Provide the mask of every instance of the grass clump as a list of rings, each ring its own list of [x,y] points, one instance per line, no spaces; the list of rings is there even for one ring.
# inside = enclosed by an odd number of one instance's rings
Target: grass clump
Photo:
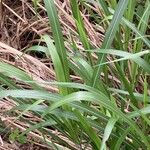
[[[141,1],[142,5],[137,0],[114,0],[106,2],[102,0],[92,1],[87,1],[70,0],[70,13],[75,25],[75,33],[68,28],[69,36],[63,34],[55,3],[57,1],[49,0],[44,0],[45,7],[49,18],[49,25],[52,32],[51,36],[48,34],[41,36],[40,44],[29,48],[28,50],[37,51],[44,53],[52,61],[55,74],[56,81],[52,82],[44,80],[42,81],[33,80],[29,75],[22,70],[1,61],[0,66],[1,74],[0,79],[2,84],[8,87],[8,89],[1,87],[0,98],[9,97],[18,104],[10,111],[21,111],[20,115],[14,120],[23,120],[23,116],[31,111],[40,120],[37,122],[28,121],[30,127],[17,136],[22,136],[30,133],[36,130],[42,134],[43,140],[47,144],[54,149],[90,149],[99,150],[110,149],[114,150],[125,149],[150,149],[149,128],[150,124],[149,113],[149,104],[150,100],[149,81],[150,66],[149,62],[150,44],[148,33],[149,28],[150,0]],[[105,35],[101,43],[93,43],[89,36],[89,33],[86,27],[86,13],[92,18],[91,25],[95,28],[102,27],[105,31]],[[29,86],[29,88],[25,88],[16,84],[16,81],[9,79],[13,77],[20,82]],[[47,86],[50,87],[58,88],[58,92],[52,92],[46,88]],[[41,2],[35,1],[37,16],[38,14],[38,8]],[[139,13],[139,4],[142,9],[142,13]]]

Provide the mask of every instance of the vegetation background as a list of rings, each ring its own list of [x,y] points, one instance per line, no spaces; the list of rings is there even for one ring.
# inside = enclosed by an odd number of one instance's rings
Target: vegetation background
[[[43,0],[0,0],[0,149],[9,150],[37,149],[82,150],[104,150],[108,149],[113,150],[145,150],[150,149],[150,104],[150,32],[150,0]]]

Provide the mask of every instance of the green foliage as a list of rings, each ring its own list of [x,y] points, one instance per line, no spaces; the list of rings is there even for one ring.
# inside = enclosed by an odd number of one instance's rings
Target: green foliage
[[[9,136],[9,140],[12,142],[18,141],[21,145],[22,144],[26,143],[26,136],[22,135],[20,137],[20,131],[17,129],[14,130],[14,132],[13,130]]]
[[[20,118],[29,111],[42,118],[41,122],[35,124],[32,122],[29,128],[21,134],[16,130],[10,134],[9,138],[12,142],[16,140],[22,143],[26,142],[25,135],[31,131],[38,130],[47,135],[51,136],[52,141],[46,139],[42,140],[56,149],[70,148],[69,149],[76,149],[68,142],[61,138],[51,131],[47,130],[47,126],[56,129],[65,137],[76,144],[77,149],[83,149],[90,147],[95,150],[104,149],[116,150],[123,149],[150,149],[150,142],[149,131],[150,121],[149,117],[150,113],[150,99],[149,92],[150,86],[149,84],[150,64],[147,58],[150,54],[150,41],[146,34],[149,28],[150,4],[149,0],[142,1],[142,6],[135,0],[114,0],[107,2],[102,0],[92,1],[84,1],[70,0],[72,15],[76,24],[77,34],[83,46],[84,50],[77,50],[72,52],[66,50],[64,42],[69,39],[63,37],[55,5],[54,0],[44,0],[54,41],[47,35],[43,35],[42,40],[46,46],[41,45],[31,47],[26,51],[39,51],[45,53],[48,58],[52,60],[57,81],[53,82],[44,81],[42,84],[54,86],[58,87],[59,93],[52,93],[41,87],[39,83],[35,81],[25,72],[17,68],[6,63],[0,63],[0,79],[1,83],[8,86],[8,90],[1,88],[0,93],[0,98],[10,97],[19,104],[12,111],[18,110],[22,111],[16,119]],[[87,7],[97,5],[102,13],[102,25],[107,27],[104,39],[101,48],[92,48],[84,23],[80,10],[85,3]],[[11,78],[14,78],[30,85],[33,89],[27,89],[19,88]],[[80,77],[81,83],[72,82],[70,78],[71,73],[76,76]],[[74,39],[69,47],[77,48]],[[95,17],[94,24],[99,25],[99,20]],[[93,58],[93,52],[98,59]],[[102,72],[104,79],[100,76]],[[100,12],[95,12],[97,16]],[[36,5],[39,3],[36,0]],[[140,94],[138,91],[140,88]]]

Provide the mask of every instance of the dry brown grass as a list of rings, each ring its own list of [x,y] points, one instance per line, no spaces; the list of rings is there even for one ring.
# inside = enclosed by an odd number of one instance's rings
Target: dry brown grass
[[[39,58],[36,54],[32,56],[27,55],[22,55],[22,52],[27,48],[33,45],[41,43],[39,39],[41,35],[46,34],[52,35],[49,26],[45,8],[43,7],[43,3],[41,2],[38,7],[38,14],[37,14],[31,1],[23,0],[14,0],[13,2],[10,0],[6,0],[2,2],[2,7],[3,13],[1,18],[0,43],[0,52],[1,58],[0,56],[1,61],[5,61],[21,68],[31,75],[34,78],[40,80],[44,79],[45,80],[50,80],[55,78],[55,74],[51,65],[48,59],[44,58]],[[55,2],[58,9],[58,12],[60,19],[64,36],[68,39],[65,44],[69,51],[68,42],[70,42],[70,33],[75,36],[73,37],[76,42],[77,46],[82,49],[82,45],[78,38],[75,38],[77,34],[74,21],[71,15],[70,5],[69,4],[69,0],[61,1],[63,0],[56,0]],[[101,26],[97,27],[89,21],[89,15],[87,11],[83,9],[82,14],[84,20],[86,29],[90,40],[92,45],[96,47],[100,45],[103,38],[103,30]],[[99,12],[95,5],[95,7],[92,7],[93,10]]]

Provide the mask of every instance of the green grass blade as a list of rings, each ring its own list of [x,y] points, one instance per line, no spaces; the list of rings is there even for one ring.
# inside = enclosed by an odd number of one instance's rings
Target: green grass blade
[[[85,117],[80,114],[80,113],[76,111],[75,113],[77,117],[78,118],[79,118],[81,126],[85,132],[89,135],[90,138],[92,143],[93,149],[98,150],[99,150],[100,146],[100,143],[101,141],[97,135],[94,130],[89,124],[85,118]]]
[[[125,10],[126,10],[127,4],[128,4],[128,0],[120,0],[118,3],[117,7],[112,20],[110,25],[105,35],[105,37],[102,45],[102,49],[106,49],[110,48],[114,38],[117,30],[120,23]],[[93,86],[94,88],[99,77],[100,72],[102,71],[102,67],[98,66],[100,67],[96,68],[93,74]],[[105,60],[105,56],[104,53],[101,57],[100,55],[97,62],[97,64],[100,64],[104,62]]]
[[[122,18],[122,23],[125,24],[132,30],[136,33],[138,37],[142,39],[145,44],[149,47],[150,47],[150,41],[145,37],[143,33],[136,28],[134,24],[124,18]]]
[[[131,22],[133,21],[134,13],[136,4],[136,0],[131,0],[133,1],[129,1],[128,6],[128,8],[126,12],[126,19]],[[125,42],[128,41],[129,41],[131,37],[130,34],[131,34],[131,30],[127,25],[125,28],[125,40],[124,38],[125,43],[124,47],[125,51],[128,47],[129,46],[129,42]]]
[[[130,94],[126,91],[118,89],[113,88],[109,88],[109,91],[119,94],[125,95],[129,95]],[[135,92],[133,93],[137,100],[139,101],[143,101],[144,97],[144,94],[136,93]],[[147,96],[148,103],[150,100],[150,96]]]
[[[105,1],[101,0],[97,0],[101,6],[106,16],[109,16],[110,14],[108,7]]]
[[[145,34],[149,23],[150,11],[150,1],[148,0],[147,0],[145,4],[145,10],[141,18],[140,19],[139,23],[137,29],[138,27],[138,29],[141,33],[143,35]],[[134,52],[138,52],[142,50],[143,44],[145,42],[149,43],[147,46],[149,46],[150,49],[150,42],[150,41],[146,40],[148,41],[143,41],[143,39],[141,38],[136,40],[135,39],[134,46]],[[133,63],[132,66],[132,73],[131,71],[132,77],[132,86],[134,89],[134,83],[136,82],[136,78],[138,70],[138,66],[137,65]],[[137,37],[140,35],[136,34],[136,38]]]
[[[116,150],[120,150],[121,146],[121,145],[128,134],[131,129],[132,128],[129,128],[124,131],[124,132],[120,137],[120,139],[119,137],[115,145],[114,149]]]
[[[106,146],[106,141],[107,141],[113,129],[115,124],[118,119],[113,117],[114,118],[111,118],[108,122],[104,131],[104,133],[102,143],[100,150],[104,150],[105,144]]]
[[[150,11],[150,1],[148,0],[147,0],[145,4],[145,10],[141,18],[140,19],[139,23],[137,28],[138,28],[139,31],[143,34],[145,34],[147,27],[149,23]],[[134,44],[134,52],[138,52],[141,51],[143,44],[142,40],[140,39],[141,40],[136,40]]]
[[[26,81],[31,80],[33,79],[26,73],[24,71],[13,66],[3,62],[0,62],[0,72],[7,76],[12,77],[16,77],[14,78],[18,79],[22,81]]]
[[[66,50],[64,44],[63,37],[61,29],[59,22],[58,17],[56,10],[55,5],[53,0],[44,0],[46,9],[47,9],[47,13],[48,13],[49,20],[53,34],[53,36],[56,48],[58,53],[61,60],[62,65],[64,70],[65,76],[65,82],[70,81],[69,72],[68,62],[67,57]],[[64,94],[66,94],[65,92]]]
[[[9,96],[17,98],[30,99],[40,99],[47,100],[56,101],[60,99],[60,95],[59,97],[58,94],[52,94],[45,91],[35,90],[0,90],[0,98],[8,97]]]
[[[47,50],[46,52],[49,58],[50,56],[54,65],[54,69],[56,74],[56,78],[58,82],[64,82],[66,81],[66,77],[63,67],[63,65],[59,56],[58,52],[55,47],[53,43],[53,42],[48,35],[44,35],[46,36],[43,36],[43,38],[45,42],[47,45]],[[68,89],[66,88],[61,88],[60,86],[59,90],[61,94],[66,94],[68,93]]]
[[[85,29],[83,20],[78,6],[77,0],[72,0],[70,1],[72,13],[75,20],[76,25],[79,33],[79,36],[83,45],[84,48],[86,49],[90,49],[90,45],[87,37],[86,31]],[[89,52],[87,52],[87,57],[91,65],[93,64],[91,56]]]
[[[2,74],[7,77],[14,78],[21,81],[33,81],[33,80],[27,73],[20,69],[15,67],[15,66],[2,62],[0,62],[0,70],[1,74]],[[30,85],[35,89],[42,89],[40,86],[35,83],[31,83]]]
[[[112,63],[121,61],[126,60],[131,60],[135,62],[140,66],[147,72],[150,73],[150,65],[143,59],[140,57],[146,54],[150,54],[150,51],[148,50],[140,52],[139,53],[133,54],[128,53],[126,56],[123,54],[127,54],[127,53],[124,53],[123,52],[122,57],[124,55],[124,56],[123,58],[117,59],[107,62],[102,63],[95,66],[96,67]],[[107,53],[107,49],[106,52],[104,53]],[[119,55],[118,53],[117,55]]]

